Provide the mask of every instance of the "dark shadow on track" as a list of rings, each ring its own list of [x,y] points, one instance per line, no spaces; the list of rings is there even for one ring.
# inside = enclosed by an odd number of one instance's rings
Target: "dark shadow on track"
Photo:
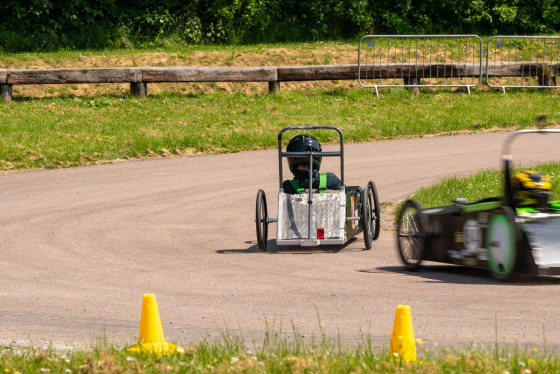
[[[475,284],[478,285],[491,285],[500,284],[506,286],[523,286],[546,285],[560,285],[560,277],[542,277],[530,276],[518,274],[514,275],[510,281],[502,282],[493,279],[486,269],[475,268],[456,265],[449,265],[422,265],[419,270],[413,271],[408,270],[401,266],[390,266],[371,269],[358,270],[359,272],[370,273],[375,273],[388,272],[401,274],[424,279],[429,283]]]
[[[337,253],[345,249],[350,244],[354,242],[358,238],[354,237],[342,245],[326,245],[314,247],[290,246],[277,246],[274,240],[269,240],[267,250],[265,251],[260,251],[256,242],[257,241],[247,241],[246,244],[252,244],[251,246],[245,249],[231,249],[217,250],[216,253],[221,254],[243,253],[248,254],[252,253],[275,254],[287,254],[306,255],[320,253]]]

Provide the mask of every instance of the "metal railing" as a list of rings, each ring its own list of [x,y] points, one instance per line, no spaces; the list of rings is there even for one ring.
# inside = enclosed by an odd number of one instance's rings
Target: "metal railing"
[[[559,88],[558,76],[560,69],[560,37],[556,36],[496,36],[488,39],[486,50],[487,57],[486,62],[486,83],[491,87],[501,88],[504,94],[506,88]]]
[[[358,79],[361,86],[374,88],[378,97],[378,87],[396,87],[400,86],[411,87],[417,90],[421,87],[465,87],[470,95],[470,88],[479,85],[483,75],[482,71],[483,63],[483,43],[480,37],[473,35],[366,35],[360,39],[358,54]]]

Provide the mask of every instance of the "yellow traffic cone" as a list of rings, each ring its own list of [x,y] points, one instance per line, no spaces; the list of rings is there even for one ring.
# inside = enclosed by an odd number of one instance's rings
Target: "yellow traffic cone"
[[[416,347],[411,316],[410,305],[398,305],[397,308],[394,323],[390,348],[390,354],[393,358],[397,353],[399,358],[405,361],[416,361],[417,357]]]
[[[165,341],[159,312],[156,299],[155,294],[144,294],[142,308],[139,335],[138,344],[129,347],[128,351],[137,353],[142,352],[146,352],[165,355],[180,352],[184,352],[183,348],[174,345]]]

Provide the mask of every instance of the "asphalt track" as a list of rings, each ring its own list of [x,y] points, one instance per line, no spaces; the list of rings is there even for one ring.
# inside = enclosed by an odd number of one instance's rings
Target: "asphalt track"
[[[167,341],[183,344],[217,338],[223,333],[243,337],[247,343],[263,341],[266,330],[291,339],[294,333],[307,339],[326,337],[352,343],[367,337],[380,344],[389,342],[397,304],[411,305],[415,336],[430,345],[457,345],[505,343],[539,347],[559,344],[560,279],[556,278],[522,278],[507,284],[494,282],[485,271],[429,263],[419,272],[405,272],[397,257],[394,232],[383,230],[372,251],[365,251],[361,235],[343,247],[295,248],[275,247],[275,224],[270,225],[270,252],[260,253],[256,245],[254,218],[256,193],[261,188],[267,192],[269,216],[276,218],[278,185],[277,150],[233,154],[130,161],[92,167],[0,173],[0,344],[63,345],[86,345],[102,340],[123,346],[137,342],[143,293],[155,293]],[[430,137],[346,145],[346,184],[365,186],[370,179],[376,183],[381,202],[399,202],[418,188],[447,176],[501,166],[501,149],[506,133]],[[514,159],[520,153],[525,161],[558,159],[557,141],[529,135],[514,144]],[[338,166],[329,158],[322,169],[338,172]]]

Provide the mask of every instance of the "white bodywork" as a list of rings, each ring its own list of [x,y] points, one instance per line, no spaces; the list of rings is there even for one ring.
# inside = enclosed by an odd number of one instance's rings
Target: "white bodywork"
[[[278,201],[277,245],[288,245],[315,246],[327,244],[343,244],[347,241],[346,229],[346,196],[344,190],[321,193],[316,193],[312,194],[312,202],[311,235],[308,234],[309,230],[309,213],[308,194],[287,194],[282,191],[279,192]],[[324,229],[324,239],[321,240],[317,239],[317,229]]]
[[[529,216],[518,217],[517,220],[521,225],[529,240],[532,251],[533,257],[541,275],[552,274],[556,274],[560,273],[551,269],[560,267],[560,244],[559,240],[560,228],[560,214],[556,213],[554,214],[536,214]]]

